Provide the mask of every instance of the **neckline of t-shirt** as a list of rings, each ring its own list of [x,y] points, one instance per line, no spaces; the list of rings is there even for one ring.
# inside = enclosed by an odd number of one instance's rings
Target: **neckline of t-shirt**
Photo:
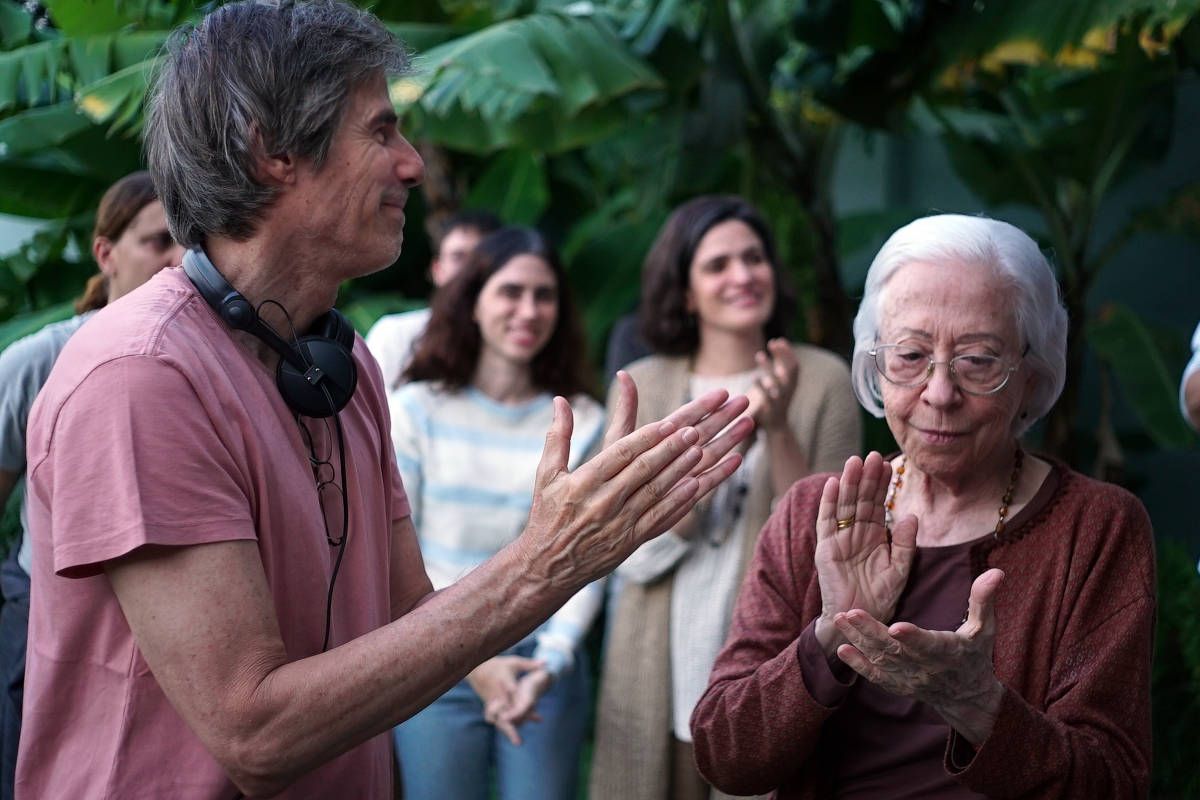
[[[513,404],[501,403],[488,396],[474,386],[467,386],[463,394],[472,402],[495,414],[512,419],[520,418],[541,409],[552,402],[552,395],[544,392],[523,403]]]

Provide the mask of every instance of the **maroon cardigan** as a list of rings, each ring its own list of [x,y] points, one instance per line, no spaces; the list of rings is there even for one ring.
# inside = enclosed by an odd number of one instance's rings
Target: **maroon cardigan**
[[[996,595],[995,671],[1006,690],[993,731],[976,752],[948,726],[944,768],[968,790],[992,797],[1145,797],[1149,788],[1150,748],[1150,676],[1155,608],[1154,553],[1150,520],[1138,499],[1120,488],[1087,478],[1056,463],[1048,480],[1057,480],[1057,488],[1020,523],[972,548],[972,575],[997,566],[1007,574]],[[821,706],[807,691],[798,654],[798,635],[820,612],[820,593],[813,561],[816,512],[826,474],[800,480],[779,504],[764,529],[737,602],[732,627],[691,721],[697,765],[712,785],[734,795],[774,792],[780,800],[830,796],[833,754],[822,750],[822,726],[838,709]]]

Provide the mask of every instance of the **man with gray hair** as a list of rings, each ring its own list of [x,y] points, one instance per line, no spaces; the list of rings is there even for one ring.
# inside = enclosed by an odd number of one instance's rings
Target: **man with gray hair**
[[[515,542],[453,586],[435,594],[425,573],[391,447],[381,377],[361,340],[331,307],[341,281],[386,267],[399,254],[407,193],[422,180],[423,164],[398,129],[385,78],[406,68],[403,49],[375,18],[337,0],[275,3],[249,0],[223,7],[172,41],[150,102],[147,135],[150,166],[173,233],[189,249],[182,269],[168,270],[93,319],[87,336],[68,343],[30,418],[28,464],[33,581],[25,726],[18,766],[18,796],[225,798],[246,795],[392,797],[390,729],[444,692],[477,664],[521,639],[582,586],[608,572],[641,543],[669,527],[739,464],[731,449],[752,427],[745,419],[716,435],[746,408],[746,399],[709,393],[661,421],[632,431],[637,393],[626,375],[603,452],[571,473],[566,467],[571,431],[570,407],[557,397],[525,529]]]

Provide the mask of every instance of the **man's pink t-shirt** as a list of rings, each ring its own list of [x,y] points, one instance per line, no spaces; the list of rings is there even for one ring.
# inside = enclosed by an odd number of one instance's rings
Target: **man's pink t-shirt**
[[[200,297],[180,269],[171,269],[99,313],[70,340],[32,411],[28,432],[30,529],[34,552],[23,726],[17,776],[19,798],[234,798],[238,791],[163,695],[133,638],[102,565],[145,544],[188,546],[228,540],[257,540],[286,651],[293,661],[321,651],[327,590],[337,551],[328,544],[309,454],[297,420],[283,402],[270,372],[255,359]],[[410,514],[390,445],[388,413],[378,369],[359,338],[353,348],[360,378],[354,397],[340,415],[346,450],[345,490],[350,510],[349,535],[334,595],[331,649],[389,622],[389,561],[392,522]],[[295,782],[284,798],[392,798],[390,737],[383,733]],[[305,419],[318,455],[338,465],[334,423]],[[329,531],[338,537],[342,526],[341,507],[328,502]]]

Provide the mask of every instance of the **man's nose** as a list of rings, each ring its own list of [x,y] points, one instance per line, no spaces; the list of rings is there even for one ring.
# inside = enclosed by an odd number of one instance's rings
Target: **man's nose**
[[[415,187],[423,182],[425,175],[425,169],[423,160],[417,151],[405,137],[401,134],[395,159],[397,173],[404,185],[409,188]]]

